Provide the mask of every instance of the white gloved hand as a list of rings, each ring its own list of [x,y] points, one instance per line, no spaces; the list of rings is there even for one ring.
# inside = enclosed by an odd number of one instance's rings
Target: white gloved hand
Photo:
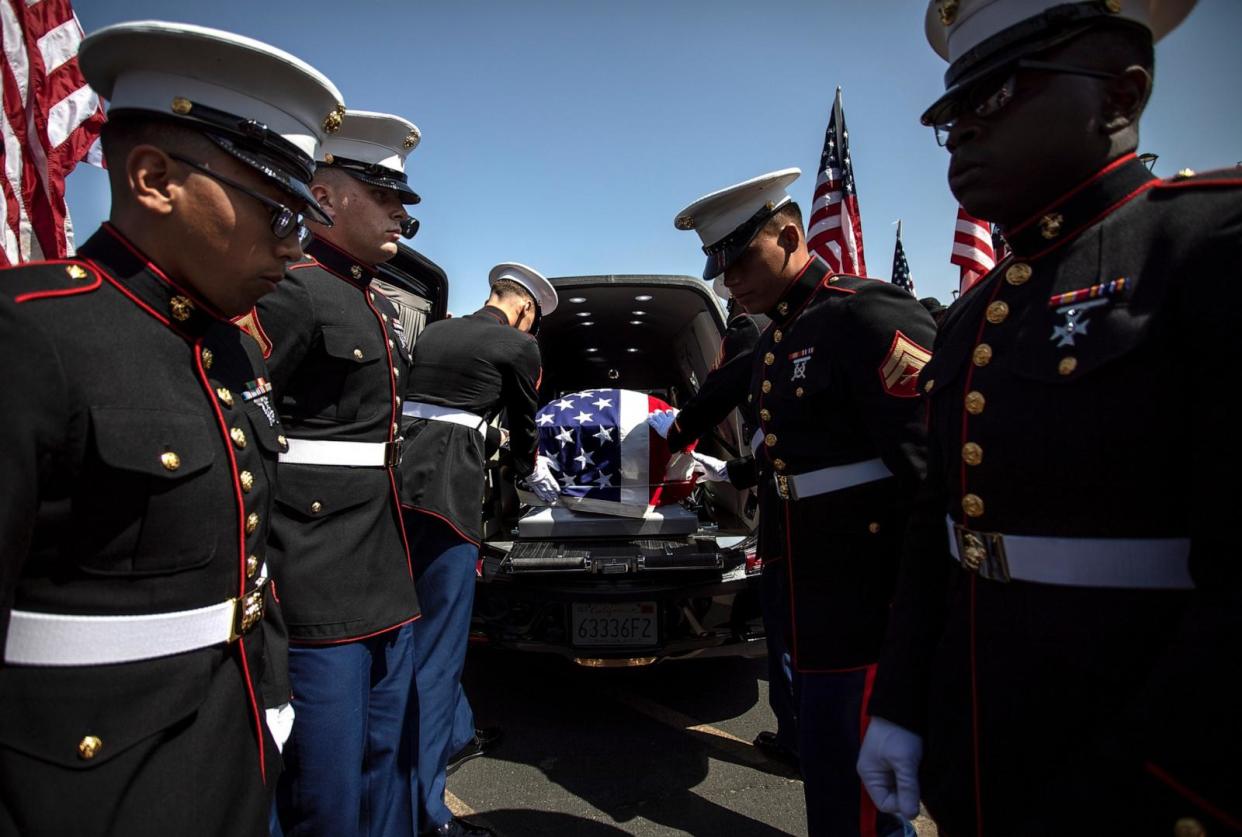
[[[548,457],[538,454],[535,467],[531,474],[526,479],[526,483],[541,501],[549,505],[555,504],[560,492],[560,486],[549,466]]]
[[[656,410],[651,412],[647,418],[647,422],[657,433],[662,438],[667,438],[670,429],[677,417],[679,410],[671,408],[664,410]]]
[[[872,716],[861,746],[856,769],[863,784],[878,810],[898,814],[910,819],[915,818],[919,812],[919,797],[918,769],[922,754],[922,738],[902,727],[876,716]]]
[[[695,473],[701,474],[706,482],[722,482],[728,480],[727,465],[726,461],[693,451],[691,455],[695,461]]]

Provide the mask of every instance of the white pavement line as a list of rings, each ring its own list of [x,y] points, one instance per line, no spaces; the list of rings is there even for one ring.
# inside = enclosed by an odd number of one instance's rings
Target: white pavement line
[[[477,812],[454,794],[446,789],[444,793],[445,804],[453,815],[457,817],[467,817],[472,816]]]
[[[716,748],[728,752],[753,765],[769,764],[769,760],[754,748],[751,743],[726,731],[712,725],[700,723],[695,719],[663,705],[639,696],[628,694],[621,694],[616,696],[620,702],[636,711],[670,727],[708,736],[707,743]]]

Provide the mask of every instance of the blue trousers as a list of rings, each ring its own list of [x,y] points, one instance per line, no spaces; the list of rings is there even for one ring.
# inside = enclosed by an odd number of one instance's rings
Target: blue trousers
[[[852,835],[873,835],[877,837],[914,836],[913,826],[901,817],[877,811],[858,777],[856,764],[866,721],[864,709],[876,667],[870,666],[862,669],[825,673],[798,672],[794,680],[798,707],[798,728],[809,837]]]
[[[444,801],[447,759],[469,741],[474,729],[473,715],[461,684],[474,596],[478,547],[460,537],[450,526],[435,518],[418,513],[407,513],[406,521],[415,568],[416,588],[424,616],[414,624],[414,672],[419,696],[417,772],[410,778],[419,814],[417,825],[420,831],[441,826],[453,818]]]
[[[776,719],[776,739],[781,746],[794,753],[798,753],[797,716],[794,700],[793,673],[788,643],[788,634],[790,629],[788,573],[783,560],[773,563],[765,563],[762,569],[760,585],[760,606],[765,632],[768,667],[769,703]]]
[[[412,692],[414,660],[411,624],[367,639],[327,646],[290,646],[289,665],[296,716],[292,734],[284,750],[285,770],[278,787],[276,807],[284,837],[351,837],[409,837],[414,814],[410,790],[415,733],[410,731],[418,696]]]

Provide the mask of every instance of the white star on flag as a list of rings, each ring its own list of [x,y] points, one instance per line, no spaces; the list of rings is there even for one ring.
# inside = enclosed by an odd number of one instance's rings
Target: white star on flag
[[[571,444],[574,440],[573,434],[570,428],[564,426],[555,438],[565,444]]]
[[[592,418],[592,414],[588,414],[582,411],[580,411],[578,415],[574,417],[574,421],[576,421],[581,424],[588,421]]]
[[[589,466],[594,466],[594,462],[591,454],[584,450],[583,450],[573,459],[578,462],[583,469]]]
[[[537,420],[539,425],[544,426],[553,424],[554,420],[550,413],[544,413],[539,415]]]
[[[555,403],[555,406],[562,411],[573,408],[573,401],[567,398],[563,398],[558,402]]]
[[[601,471],[595,483],[595,487],[600,488],[605,488],[612,487],[611,478],[610,474]]]
[[[613,405],[611,399],[601,397],[593,402],[597,409],[600,410]]]
[[[600,440],[601,442],[606,441],[612,442],[612,428],[610,427],[600,426],[598,431],[596,434],[592,434],[595,438]]]

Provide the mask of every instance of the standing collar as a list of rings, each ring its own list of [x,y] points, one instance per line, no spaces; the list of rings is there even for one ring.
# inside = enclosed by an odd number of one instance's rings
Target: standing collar
[[[77,250],[77,257],[94,263],[122,293],[171,328],[191,339],[200,336],[215,324],[228,321],[200,296],[186,286],[173,280],[110,223],[105,222],[97,232]]]
[[[784,325],[795,318],[830,271],[828,265],[817,255],[813,255],[800,273],[790,284],[776,305],[765,314],[778,325]]]
[[[1117,159],[1026,220],[1002,232],[1015,256],[1024,259],[1038,258],[1072,240],[1096,222],[1158,182],[1133,152]]]
[[[486,305],[470,316],[489,318],[494,318],[499,324],[507,327],[511,327],[508,317],[505,312],[494,306]]]
[[[323,239],[315,238],[305,248],[306,253],[331,273],[363,289],[367,288],[372,280],[379,277],[378,268],[357,259],[342,249]]]

